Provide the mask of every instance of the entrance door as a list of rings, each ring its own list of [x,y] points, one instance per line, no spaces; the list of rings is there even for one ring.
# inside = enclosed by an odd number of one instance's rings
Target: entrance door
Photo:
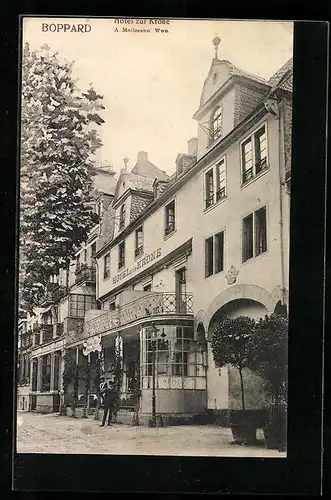
[[[186,285],[186,268],[184,267],[175,272],[175,283],[176,305],[176,312],[179,313],[186,313],[186,303],[185,299]]]

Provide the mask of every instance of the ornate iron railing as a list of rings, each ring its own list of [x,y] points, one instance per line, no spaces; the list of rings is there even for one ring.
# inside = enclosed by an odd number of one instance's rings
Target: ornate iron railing
[[[144,296],[140,297],[120,307],[114,311],[108,311],[86,322],[84,326],[84,338],[126,325],[138,320],[150,317],[166,315],[193,315],[193,295],[189,293],[184,293],[179,295],[174,293],[158,292],[149,292]]]

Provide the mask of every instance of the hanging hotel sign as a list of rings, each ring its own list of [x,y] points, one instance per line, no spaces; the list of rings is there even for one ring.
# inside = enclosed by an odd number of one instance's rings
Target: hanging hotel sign
[[[113,284],[117,283],[126,277],[129,276],[134,273],[138,270],[144,267],[155,260],[161,256],[161,247],[153,252],[143,257],[137,261],[135,265],[131,268],[127,268],[113,277]]]
[[[86,339],[83,343],[83,347],[84,347],[83,351],[83,355],[86,356],[92,352],[96,351],[101,352],[102,348],[101,339],[101,335],[99,335]]]

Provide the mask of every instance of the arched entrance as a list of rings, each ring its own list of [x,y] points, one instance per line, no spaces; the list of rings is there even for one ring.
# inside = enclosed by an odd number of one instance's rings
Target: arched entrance
[[[259,287],[251,285],[239,285],[226,290],[222,293],[213,301],[208,310],[207,315],[209,318],[207,337],[210,342],[215,326],[226,316],[232,318],[243,316],[247,316],[257,320],[273,312],[276,305],[274,300],[267,291]],[[238,409],[241,408],[241,391],[239,371],[231,367],[217,368],[214,362],[210,344],[208,342],[208,373],[207,377],[208,407],[211,409],[220,410],[228,408]],[[264,407],[268,402],[262,387],[262,382],[260,378],[249,370],[245,369],[243,373],[244,377],[245,393],[245,403],[247,409],[260,408]]]
[[[210,335],[217,323],[221,321],[224,316],[235,318],[241,316],[248,316],[255,319],[258,319],[265,316],[268,312],[266,307],[262,304],[254,300],[248,299],[237,299],[229,302],[216,311],[210,321],[208,331],[208,337],[210,340]]]

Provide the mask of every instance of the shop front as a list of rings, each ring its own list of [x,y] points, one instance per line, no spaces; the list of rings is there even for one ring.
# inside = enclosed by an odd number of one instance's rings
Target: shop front
[[[71,342],[76,344],[71,346],[67,342],[67,348],[76,353],[78,374],[84,365],[84,352],[89,354],[91,361],[90,372],[96,373],[94,365],[98,363],[99,371],[92,385],[88,385],[89,389],[89,402],[91,391],[95,391],[93,398],[98,397],[98,380],[101,384],[114,381],[118,392],[117,417],[119,421],[149,425],[155,423],[156,418],[174,422],[179,419],[188,419],[195,415],[203,414],[206,410],[207,404],[206,377],[206,353],[204,347],[194,339],[192,294],[183,294],[180,301],[175,293],[150,292],[112,311],[89,311],[85,318],[84,328],[79,339],[72,337]],[[77,398],[83,391],[87,397],[82,375],[78,375]]]

